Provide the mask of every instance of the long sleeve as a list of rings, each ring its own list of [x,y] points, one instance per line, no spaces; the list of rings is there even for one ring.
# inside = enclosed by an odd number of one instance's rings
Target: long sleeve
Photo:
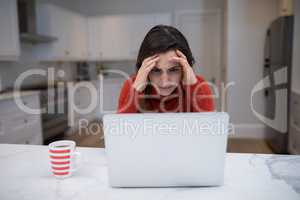
[[[138,100],[143,93],[137,91],[132,87],[133,79],[129,79],[127,80],[126,80],[121,90],[119,97],[118,105],[118,109],[117,113],[137,113],[139,112],[138,105]]]
[[[187,85],[183,87],[185,89],[186,93],[187,102],[191,102],[190,103],[191,112],[208,112],[213,111],[215,110],[214,101],[214,97],[210,88],[208,84],[201,76],[197,76],[197,81],[196,83],[191,85]]]
[[[214,111],[214,102],[213,97],[214,97],[208,84],[202,77],[197,75],[197,80],[196,84],[183,86],[185,93],[185,100],[183,105],[178,102],[170,101],[166,102],[168,105],[168,111],[176,108],[178,104],[188,109],[179,109],[182,110],[186,110],[183,112],[205,112]],[[134,76],[127,80],[126,80],[121,90],[119,97],[118,105],[118,109],[117,113],[139,113],[144,109],[139,107],[143,101],[145,97],[144,92],[138,92],[131,86],[135,79]],[[156,100],[152,100],[151,106],[152,105],[154,110],[160,109],[160,102]],[[147,100],[151,102],[151,99]],[[151,94],[154,95],[156,94]]]

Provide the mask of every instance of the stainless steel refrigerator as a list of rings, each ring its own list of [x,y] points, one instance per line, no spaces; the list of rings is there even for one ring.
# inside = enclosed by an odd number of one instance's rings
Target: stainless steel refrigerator
[[[272,22],[266,33],[264,58],[263,73],[263,78],[267,78],[268,86],[264,90],[265,117],[269,119],[266,125],[265,133],[267,137],[267,141],[275,153],[287,153],[288,140],[289,110],[289,106],[291,90],[291,79],[292,57],[293,31],[293,16],[284,16],[286,17],[281,17]]]

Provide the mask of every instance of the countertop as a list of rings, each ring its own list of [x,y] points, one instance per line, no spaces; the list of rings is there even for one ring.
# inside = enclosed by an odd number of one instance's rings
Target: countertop
[[[57,179],[51,175],[48,157],[48,147],[41,145],[26,145],[0,144],[0,199],[49,199],[53,200],[64,199],[120,199],[139,200],[143,199],[150,200],[160,200],[167,199],[172,200],[181,199],[228,199],[275,200],[277,199],[300,200],[300,156],[294,155],[250,154],[226,153],[225,182],[223,186],[217,187],[192,187],[158,188],[112,188],[108,186],[107,165],[104,149],[100,148],[93,148],[77,147],[77,150],[82,153],[83,161],[82,168],[71,177],[64,179]]]
[[[39,91],[31,91],[27,90],[29,91],[25,91],[13,92],[14,91],[0,93],[0,101],[4,100],[8,100],[14,98],[15,93],[16,94],[21,96],[22,97],[30,95],[35,95],[39,94]],[[17,94],[18,93],[20,94]]]

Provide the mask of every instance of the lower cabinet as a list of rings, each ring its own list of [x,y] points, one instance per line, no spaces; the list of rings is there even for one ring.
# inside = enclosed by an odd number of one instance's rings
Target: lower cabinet
[[[99,109],[99,85],[98,81],[82,81],[80,82],[74,83],[69,85],[68,88],[68,125],[70,128],[75,130],[79,128],[80,124],[85,125],[88,123],[98,119],[97,114],[97,113]]]
[[[41,123],[41,114],[33,114],[20,108],[16,103],[13,97],[10,98],[0,99],[0,143],[21,144],[43,144],[42,130]],[[21,96],[22,101],[21,101],[24,106],[34,109],[40,109],[39,93],[36,92],[29,95]]]

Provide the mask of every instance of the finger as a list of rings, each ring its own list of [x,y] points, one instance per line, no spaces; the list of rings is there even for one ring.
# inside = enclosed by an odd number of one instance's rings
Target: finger
[[[186,59],[186,57],[181,51],[177,49],[176,52],[177,55],[182,58]]]
[[[158,54],[155,54],[155,55],[148,57],[145,59],[144,59],[143,63],[145,63],[151,60],[156,58],[157,56],[158,58]]]
[[[184,67],[188,66],[187,65],[187,63],[186,59],[178,57],[171,57],[170,61],[171,61],[179,63]]]
[[[150,60],[155,58],[158,57],[158,54],[154,54],[154,55],[147,58],[147,60]]]
[[[156,64],[157,62],[160,58],[161,57],[157,57],[157,58],[151,60],[147,62],[146,66],[153,65],[151,64]]]
[[[146,66],[145,70],[149,72],[148,73],[157,65],[155,64],[157,63],[154,62],[150,63],[150,64]]]
[[[148,61],[144,63],[144,67],[147,68],[147,66],[148,66],[153,63],[155,64],[160,58],[161,57],[158,57],[154,58],[150,60],[148,60]]]

